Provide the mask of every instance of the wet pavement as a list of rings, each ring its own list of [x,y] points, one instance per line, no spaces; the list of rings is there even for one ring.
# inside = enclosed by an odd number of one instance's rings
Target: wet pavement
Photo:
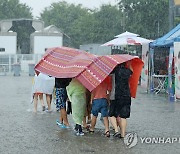
[[[174,143],[168,141],[157,143],[151,142],[151,138],[180,139],[180,102],[178,101],[174,103],[169,103],[165,94],[159,95],[148,94],[139,86],[138,91],[137,98],[132,100],[132,108],[131,117],[128,121],[127,133],[137,133],[138,137],[138,144],[131,148],[128,148],[124,143],[123,139],[116,139],[111,135],[110,139],[103,136],[103,125],[98,119],[97,128],[94,135],[85,133],[85,136],[80,137],[74,135],[73,128],[73,123],[71,115],[69,117],[72,129],[61,129],[56,125],[55,121],[58,117],[59,113],[55,111],[55,105],[52,103],[53,113],[48,113],[41,111],[40,103],[38,107],[39,112],[36,114],[33,113],[33,104],[30,103],[32,78],[25,75],[19,77],[9,76],[0,76],[0,150],[0,154],[59,154],[63,153],[68,154],[82,154],[87,153],[100,154],[119,154],[123,153],[130,154],[141,154],[139,153],[148,154],[152,153],[165,154],[173,154],[180,153],[180,145],[179,140],[174,140]],[[141,141],[145,138],[144,142]],[[113,134],[112,130],[111,134]]]

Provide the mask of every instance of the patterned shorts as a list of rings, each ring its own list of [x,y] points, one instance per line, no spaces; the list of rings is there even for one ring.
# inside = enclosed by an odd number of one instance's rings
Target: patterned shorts
[[[66,110],[66,102],[68,95],[67,97],[67,93],[66,88],[56,88],[56,107],[57,109],[61,109],[65,108]]]

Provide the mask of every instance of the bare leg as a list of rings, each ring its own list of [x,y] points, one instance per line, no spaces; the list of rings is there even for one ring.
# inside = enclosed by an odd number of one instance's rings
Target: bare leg
[[[52,95],[50,95],[50,105],[52,101]]]
[[[86,116],[84,116],[83,121],[83,127],[86,128],[88,126],[86,120]]]
[[[45,105],[44,106],[43,94],[40,94],[38,95],[42,106],[42,109]]]
[[[93,131],[94,131],[94,130],[96,123],[97,117],[96,116],[92,116],[91,122],[91,126],[90,130]]]
[[[120,127],[121,137],[124,137],[126,132],[127,123],[127,119],[123,118],[121,118],[121,120],[119,122]]]
[[[60,123],[63,123],[62,112],[60,110],[60,118],[59,116]]]
[[[91,122],[91,115],[92,114],[88,113],[88,119],[87,124],[90,124]]]
[[[105,134],[108,130],[109,132],[109,124],[108,117],[103,117],[105,129]]]
[[[111,118],[110,116],[110,120],[113,127],[114,127],[115,133],[118,132],[118,129],[116,117],[112,116]]]
[[[66,111],[65,108],[62,108],[60,111],[63,122],[66,126],[69,126],[69,124]]]
[[[120,129],[120,122],[121,118],[119,117],[116,118],[117,122],[117,125]]]
[[[46,99],[48,107],[48,111],[51,111],[51,95],[50,94],[46,94]]]
[[[37,110],[38,98],[38,96],[35,92],[34,97],[34,111],[36,114]]]

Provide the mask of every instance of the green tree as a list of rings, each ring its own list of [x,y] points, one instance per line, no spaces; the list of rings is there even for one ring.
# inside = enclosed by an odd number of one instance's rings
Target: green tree
[[[32,14],[30,6],[29,8],[26,4],[23,4],[19,3],[19,0],[0,0],[0,20],[9,19],[25,18],[32,18]]]
[[[133,32],[140,34],[140,35],[145,37],[154,39],[159,37],[168,32],[168,0],[158,0],[154,1],[150,0],[121,0],[119,3],[119,7],[122,11],[124,15],[124,29]]]
[[[117,7],[109,5],[102,5],[100,8],[100,9],[88,11],[90,12],[83,16],[82,16],[75,21],[72,26],[71,25],[72,30],[71,29],[73,39],[76,43],[76,46],[79,46],[80,44],[97,43],[103,43],[111,39],[116,35],[122,32],[121,19],[122,21],[122,14],[118,9]],[[74,28],[77,31],[73,31]]]
[[[53,24],[54,25],[64,32],[68,37],[64,37],[64,44],[65,46],[69,46],[78,47],[78,44],[76,40],[81,35],[78,33],[81,33],[80,28],[82,27],[79,27],[75,26],[75,23],[78,23],[77,20],[80,20],[89,14],[87,9],[81,7],[83,6],[79,5],[69,4],[67,2],[63,1],[61,2],[51,4],[51,6],[45,9],[41,15],[40,19],[42,19],[45,23],[46,26],[49,25]],[[76,36],[74,35],[77,34]]]
[[[91,14],[87,14],[83,16],[82,16],[73,22],[72,26],[70,28],[71,34],[69,34],[71,37],[71,44],[75,46],[73,47],[79,48],[79,46],[83,44],[94,43],[95,41],[95,36],[96,34],[94,30],[95,29],[97,24],[96,25],[96,21],[93,15]]]
[[[44,21],[46,26],[49,25],[53,24],[59,28],[66,34],[71,38],[69,39],[66,38],[68,37],[64,37],[64,45],[79,48],[79,45],[89,43],[98,43],[96,42],[103,43],[111,39],[116,35],[122,32],[121,19],[122,21],[122,14],[117,7],[109,5],[103,5],[99,8],[101,9],[93,10],[92,10],[84,8],[80,5],[69,4],[66,2],[61,2],[57,3],[54,3],[49,7],[45,9],[41,15],[41,19]]]
[[[122,13],[118,8],[117,6],[107,5],[102,5],[99,10],[95,11],[93,15],[94,15],[96,23],[95,30],[94,28],[94,32],[96,35],[94,37],[95,42],[103,43],[110,40],[110,39],[114,38],[114,36],[123,32],[122,25]]]
[[[32,21],[30,20],[18,20],[16,21],[15,19],[23,18],[33,19],[32,18],[32,14],[30,6],[29,8],[26,4],[22,4],[18,1],[20,0],[0,0],[0,20],[14,19],[13,21],[12,24],[11,30],[15,32],[17,32],[17,46],[21,48],[22,50],[24,47],[24,51],[21,53],[29,53],[30,47],[30,34],[35,31],[34,30],[32,26]]]

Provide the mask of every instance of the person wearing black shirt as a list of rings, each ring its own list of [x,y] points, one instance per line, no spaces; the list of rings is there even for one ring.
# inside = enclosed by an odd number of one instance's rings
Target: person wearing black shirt
[[[59,121],[57,118],[56,122],[58,126],[59,124],[59,127],[64,128],[68,128],[69,126],[68,117],[67,119],[66,105],[66,101],[68,97],[67,94],[66,88],[69,84],[71,80],[70,78],[55,78],[55,82],[56,94],[56,108],[59,108],[60,110],[60,114]]]
[[[125,67],[126,63],[123,63],[119,65],[114,69],[115,77],[115,99],[111,101],[110,109],[109,114],[111,122],[115,129],[115,133],[114,136],[117,137],[122,137],[122,139],[125,135],[126,130],[127,122],[126,118],[129,118],[130,116],[131,98],[129,84],[129,79],[133,73],[130,65],[129,68],[127,68]],[[117,120],[121,130],[121,134],[120,135],[117,129]]]

